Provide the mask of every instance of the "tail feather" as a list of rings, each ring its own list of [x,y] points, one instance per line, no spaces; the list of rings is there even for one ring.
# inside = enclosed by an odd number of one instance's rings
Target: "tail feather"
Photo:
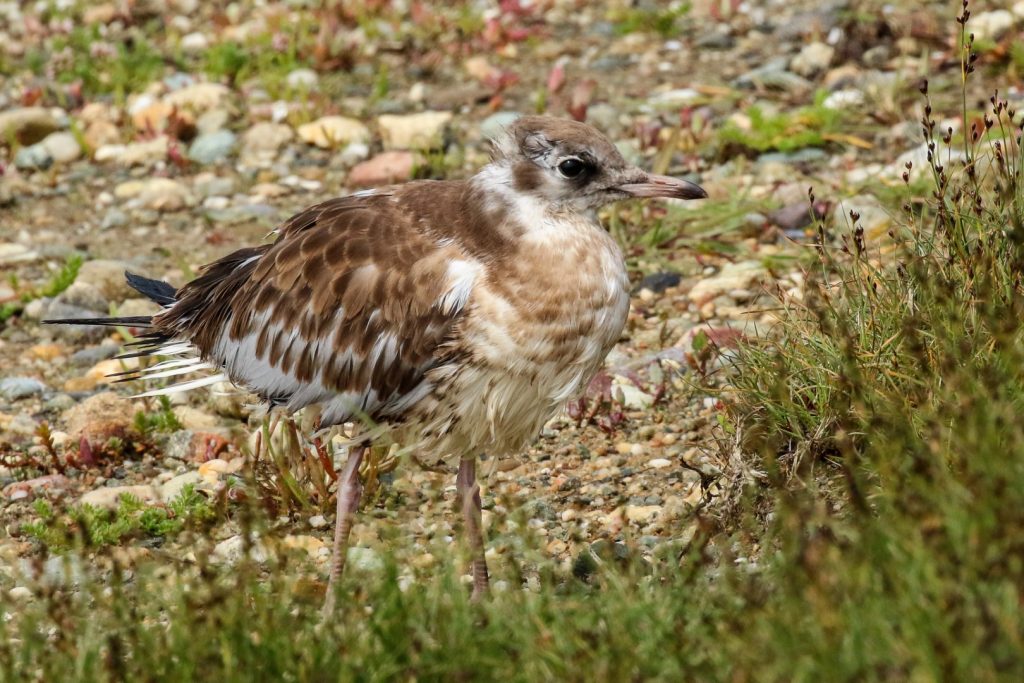
[[[125,271],[125,276],[129,285],[138,292],[161,306],[166,307],[173,305],[177,299],[177,290],[169,283],[159,280],[147,278],[129,271]]]
[[[147,278],[126,270],[125,277],[130,287],[165,308],[175,304],[177,291],[172,285],[164,281]],[[80,318],[50,319],[42,320],[43,324],[69,324],[103,326],[121,326],[148,327],[152,325],[152,316],[120,316],[114,317]],[[153,333],[152,338],[161,338],[163,335]]]

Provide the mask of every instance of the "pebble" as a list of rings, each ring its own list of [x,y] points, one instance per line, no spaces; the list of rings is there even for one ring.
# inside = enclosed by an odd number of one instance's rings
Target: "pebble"
[[[188,150],[188,159],[201,164],[211,164],[223,161],[228,158],[233,151],[236,143],[236,135],[228,130],[218,130],[215,132],[202,134],[193,141]]]
[[[193,32],[182,36],[180,44],[183,51],[190,54],[200,54],[206,51],[209,46],[209,42],[204,34],[197,32]]]
[[[0,379],[0,396],[10,401],[15,401],[40,395],[45,391],[47,387],[44,383],[37,379],[29,377],[22,377],[16,376]]]
[[[823,72],[828,68],[836,50],[831,46],[821,42],[812,42],[802,48],[800,52],[790,63],[791,70],[797,74],[806,77],[811,77]]]
[[[236,535],[217,543],[214,548],[210,559],[218,564],[235,565],[242,559],[246,542],[240,535]],[[260,540],[255,539],[250,548],[249,555],[252,560],[261,564],[267,562],[270,556],[265,545]]]
[[[22,244],[14,243],[0,243],[0,265],[4,266],[13,264],[34,262],[40,258],[39,253]]]
[[[153,164],[166,158],[170,139],[165,135],[160,135],[150,140],[132,143],[127,145],[104,145],[97,149],[94,155],[95,159],[100,162],[111,161],[127,167],[140,165],[144,166]]]
[[[75,284],[86,284],[94,286],[106,300],[118,302],[133,295],[134,291],[127,283],[125,272],[131,270],[131,265],[123,261],[104,259],[94,259],[81,264]]]
[[[231,91],[228,87],[217,83],[196,83],[170,93],[163,98],[163,102],[179,109],[191,109],[197,111],[205,111],[220,105],[230,97]]]
[[[1004,9],[1000,9],[972,15],[968,27],[970,32],[974,34],[976,39],[994,41],[998,40],[1008,33],[1016,23],[1016,18],[1012,12]]]
[[[301,68],[291,71],[286,77],[286,83],[288,87],[295,89],[304,89],[309,90],[313,88],[317,85],[319,79],[317,73],[311,69],[305,68]]]
[[[13,136],[21,145],[29,145],[41,141],[48,135],[58,129],[60,123],[50,110],[42,107],[22,107],[0,112],[0,140],[5,141]]]
[[[308,522],[311,527],[317,529],[321,529],[326,528],[330,525],[328,521],[324,515],[316,515],[309,518]]]
[[[154,503],[160,499],[156,489],[150,485],[127,485],[123,486],[103,487],[89,491],[80,497],[78,503],[82,505],[87,504],[95,507],[107,509],[117,509],[122,495],[130,495],[146,503]]]
[[[356,187],[371,187],[406,181],[411,178],[417,162],[417,156],[411,152],[405,151],[389,151],[377,155],[367,161],[357,164],[350,172],[347,178],[347,184]]]
[[[453,117],[450,111],[426,111],[420,113],[405,115],[380,115],[377,120],[385,150],[424,150],[440,149],[444,142],[444,133]]]
[[[273,161],[282,147],[296,136],[290,127],[283,124],[268,122],[260,122],[251,127],[242,135],[241,152],[241,161],[248,164],[269,163]]]
[[[669,467],[672,465],[672,461],[664,458],[656,458],[648,461],[648,466],[653,469],[661,469]]]
[[[32,145],[20,148],[15,155],[14,161],[17,168],[24,170],[45,170],[51,167],[54,162],[54,158],[42,143]]]
[[[165,502],[171,501],[178,497],[186,486],[191,485],[198,487],[204,480],[202,475],[197,471],[190,471],[179,475],[175,476],[162,484],[159,489],[158,494],[159,498]]]
[[[517,120],[522,114],[514,111],[502,111],[492,114],[482,121],[480,125],[480,133],[481,137],[487,140],[492,140],[501,137],[509,126]]]
[[[371,137],[369,129],[361,122],[355,119],[339,116],[326,116],[298,127],[297,133],[300,139],[305,142],[322,148],[329,149],[343,146],[353,142],[369,143]]]
[[[15,586],[7,591],[7,595],[13,602],[20,603],[28,602],[34,599],[34,594],[31,589],[24,586]]]
[[[767,270],[760,261],[742,261],[725,264],[717,274],[698,281],[690,291],[689,296],[691,300],[698,301],[709,299],[736,289],[751,289],[767,275]]]
[[[129,200],[129,206],[160,211],[176,211],[195,204],[195,200],[188,188],[180,182],[169,178],[156,177],[143,180],[132,180],[121,183],[115,187],[114,194],[118,199]]]

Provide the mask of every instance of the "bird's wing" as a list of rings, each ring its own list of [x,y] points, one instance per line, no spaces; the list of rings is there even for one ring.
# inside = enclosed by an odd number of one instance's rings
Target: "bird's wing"
[[[424,386],[424,373],[439,361],[483,266],[463,253],[453,239],[437,239],[386,193],[329,200],[299,213],[281,226],[275,243],[234,253],[207,266],[199,277],[178,291],[177,302],[153,319],[155,329],[167,339],[184,341],[197,349],[200,361],[222,369],[228,378],[274,403],[296,409],[314,403],[328,403],[325,424],[345,420],[357,413],[385,416],[398,414],[430,390]]]

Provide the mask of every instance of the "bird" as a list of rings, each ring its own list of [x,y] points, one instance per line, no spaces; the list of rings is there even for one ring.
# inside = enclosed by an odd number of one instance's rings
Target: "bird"
[[[629,198],[703,199],[707,192],[691,181],[650,173],[628,162],[605,135],[585,123],[548,116],[521,116],[492,141],[491,161],[466,180],[416,180],[329,199],[295,214],[276,229],[270,242],[237,250],[201,268],[198,276],[180,288],[127,271],[127,284],[162,307],[156,315],[52,320],[44,322],[133,326],[145,328],[130,356],[170,357],[127,378],[146,379],[206,372],[201,376],[142,395],[188,390],[227,380],[257,395],[267,407],[289,414],[304,408],[318,411],[320,428],[354,422],[363,426],[337,476],[335,529],[325,610],[332,608],[362,490],[358,469],[370,445],[387,435],[436,463],[458,463],[455,488],[471,555],[472,599],[479,600],[489,588],[476,468],[478,456],[503,457],[520,453],[558,411],[589,384],[620,337],[629,309],[629,279],[620,247],[598,220],[599,207]]]

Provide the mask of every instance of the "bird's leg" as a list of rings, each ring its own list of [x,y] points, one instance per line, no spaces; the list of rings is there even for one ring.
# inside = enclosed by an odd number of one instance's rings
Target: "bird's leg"
[[[358,508],[362,492],[362,485],[359,474],[360,465],[367,448],[366,446],[357,446],[350,450],[348,459],[338,478],[337,503],[334,538],[326,600],[324,606],[325,613],[333,613],[336,585],[344,569],[349,537],[352,525],[353,517]]]
[[[485,556],[484,540],[482,530],[481,499],[479,486],[476,481],[476,459],[461,459],[456,481],[464,522],[465,533],[469,541],[472,557],[472,565],[473,587],[471,601],[478,601],[489,589],[489,579]]]

